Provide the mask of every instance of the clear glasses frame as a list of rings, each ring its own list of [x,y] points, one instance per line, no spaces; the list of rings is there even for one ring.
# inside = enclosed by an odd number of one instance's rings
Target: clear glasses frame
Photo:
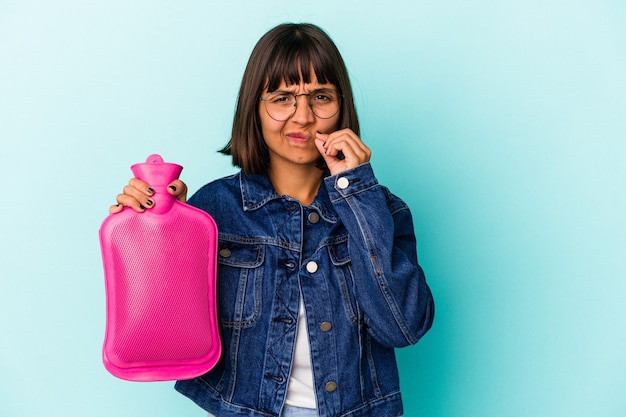
[[[258,99],[264,103],[267,114],[274,120],[282,122],[286,121],[294,115],[297,109],[298,97],[303,96],[307,98],[307,103],[315,116],[321,119],[328,119],[333,117],[340,111],[343,95],[336,90],[327,88],[315,90],[309,93],[296,94],[284,91],[277,91],[270,93],[265,97],[261,97]]]

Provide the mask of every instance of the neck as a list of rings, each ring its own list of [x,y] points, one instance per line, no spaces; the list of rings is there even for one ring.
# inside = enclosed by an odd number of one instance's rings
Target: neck
[[[268,171],[268,175],[277,193],[281,195],[285,195],[298,200],[305,206],[311,204],[317,193],[322,180],[323,171],[314,166],[308,167],[304,166],[296,168],[292,167],[288,170],[282,169],[274,163]]]

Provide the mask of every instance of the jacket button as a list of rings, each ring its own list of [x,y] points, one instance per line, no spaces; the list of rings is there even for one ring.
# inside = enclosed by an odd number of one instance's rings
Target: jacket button
[[[224,248],[219,251],[219,255],[224,258],[227,258],[231,256],[231,252],[228,248]]]
[[[308,219],[310,223],[314,224],[318,222],[319,222],[320,218],[319,214],[316,212],[312,212],[308,214]]]
[[[340,177],[337,181],[337,186],[341,189],[345,189],[349,186],[349,182],[348,178],[344,177]]]
[[[320,326],[321,331],[326,332],[330,331],[332,327],[332,324],[329,322],[325,321],[321,323]]]
[[[306,266],[307,271],[310,273],[315,273],[318,269],[318,265],[317,263],[313,261],[309,261]]]
[[[336,390],[337,389],[337,385],[336,382],[332,381],[330,381],[326,383],[325,388],[327,392],[332,392]]]

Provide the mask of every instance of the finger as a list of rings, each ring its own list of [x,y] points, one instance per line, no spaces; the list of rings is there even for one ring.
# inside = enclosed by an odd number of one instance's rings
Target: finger
[[[136,183],[135,181],[131,180],[128,185],[124,187],[123,194],[118,195],[117,202],[125,206],[133,207],[137,211],[141,211],[154,206],[154,200],[150,197],[154,192],[149,186],[142,190],[135,187]]]
[[[341,152],[346,160],[346,169],[354,167],[369,161],[371,156],[371,150],[362,142],[358,136],[351,131],[343,131],[338,135],[334,134],[329,137],[324,146],[327,155],[336,156]]]
[[[329,135],[325,134],[320,133],[322,132],[317,132],[315,138],[314,142],[318,150],[322,156],[325,156],[326,148],[325,150],[326,141]]]
[[[370,149],[365,145],[358,135],[356,135],[353,131],[349,129],[345,129],[341,137],[345,142],[351,146],[355,153],[359,155],[359,159],[364,160],[368,160],[371,153]]]
[[[334,148],[340,150],[341,150],[342,143],[353,142],[357,146],[364,149],[365,146],[360,139],[354,132],[349,129],[342,129],[344,130],[334,132],[334,133],[328,135],[328,137],[326,140],[326,149]]]
[[[348,161],[353,161],[357,165],[370,161],[371,151],[364,144],[352,140],[348,140],[342,143],[342,150],[345,156]]]
[[[132,178],[129,182],[127,186],[136,190],[141,193],[145,194],[147,196],[152,196],[154,193],[154,189],[150,187],[151,186],[147,183],[141,180],[136,178]],[[137,195],[137,193],[133,191],[132,195]]]
[[[154,201],[147,196],[136,198],[126,192],[127,186],[124,193],[117,196],[116,200],[118,204],[123,207],[130,207],[137,212],[142,212],[154,205]]]
[[[179,201],[186,202],[187,191],[187,187],[185,183],[177,179],[168,185],[167,189],[170,194],[176,197]]]
[[[114,204],[116,205],[111,205],[109,209],[109,214],[114,214],[118,213],[122,211],[124,207],[119,204]]]
[[[116,198],[117,204],[113,205],[109,207],[109,213],[113,214],[121,212],[126,207],[130,207],[139,212],[143,212],[147,208],[154,206],[154,200],[150,197],[154,194],[154,190],[145,182],[136,178],[132,178],[124,188],[123,193],[118,195]]]
[[[326,142],[329,135],[317,132],[314,142],[318,150],[325,162],[328,167],[332,173],[333,169],[332,168],[334,164],[339,161],[336,157],[327,153],[326,146]]]
[[[335,141],[327,149],[328,154],[334,156],[338,159],[342,159],[344,162],[344,170],[352,168],[357,166],[364,162],[366,158],[363,151],[351,141]]]

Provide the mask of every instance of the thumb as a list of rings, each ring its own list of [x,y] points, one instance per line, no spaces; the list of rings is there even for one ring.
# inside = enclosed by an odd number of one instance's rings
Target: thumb
[[[178,200],[182,202],[186,202],[187,191],[187,187],[185,183],[177,179],[168,185],[167,191]]]

